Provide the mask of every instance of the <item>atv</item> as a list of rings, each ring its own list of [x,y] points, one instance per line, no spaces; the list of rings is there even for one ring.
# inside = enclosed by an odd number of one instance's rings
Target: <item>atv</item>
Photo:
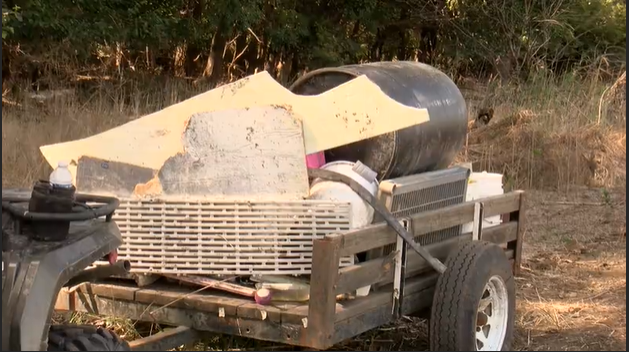
[[[63,287],[72,287],[95,280],[124,274],[130,270],[130,262],[117,260],[117,249],[122,243],[122,237],[111,216],[120,204],[117,198],[80,194],[65,190],[56,191],[54,186],[46,181],[38,181],[32,190],[2,190],[2,351],[130,351],[129,344],[114,333],[101,327],[86,325],[52,325],[53,310],[58,294]],[[109,260],[109,265],[92,265],[101,259]]]

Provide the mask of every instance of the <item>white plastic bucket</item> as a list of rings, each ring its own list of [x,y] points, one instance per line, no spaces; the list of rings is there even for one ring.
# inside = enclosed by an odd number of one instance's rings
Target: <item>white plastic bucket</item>
[[[503,183],[503,175],[498,173],[477,172],[471,174],[468,181],[466,196],[466,201],[471,201],[504,194]],[[482,228],[488,228],[499,225],[502,221],[500,214],[483,220]],[[473,223],[469,223],[462,226],[462,233],[468,233],[473,231]]]
[[[374,215],[374,209],[348,186],[342,183],[327,181],[316,178],[311,186],[309,199],[341,201],[350,202],[352,211],[351,224],[351,228],[358,228],[366,226],[372,223]],[[352,178],[368,190],[371,194],[375,196],[378,190],[378,184],[376,180],[371,183],[352,170],[354,163],[346,161],[336,161],[322,165],[321,169],[337,172]]]
[[[351,219],[351,228],[360,228],[371,224],[374,217],[374,209],[366,202],[347,185],[342,183],[327,181],[316,179],[311,186],[309,199],[343,201],[350,203],[352,212]],[[322,166],[321,169],[328,170],[340,173],[350,177],[359,183],[375,196],[379,188],[377,178],[371,182],[367,180],[353,170],[355,163],[346,161],[335,161]],[[359,298],[369,295],[371,285],[357,289],[356,294]]]

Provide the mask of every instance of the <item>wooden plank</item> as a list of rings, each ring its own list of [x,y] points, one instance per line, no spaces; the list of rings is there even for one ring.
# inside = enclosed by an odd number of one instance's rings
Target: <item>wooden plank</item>
[[[345,303],[342,308],[337,313],[336,318],[336,322],[342,321],[350,318],[351,317],[376,308],[385,304],[390,304],[393,300],[392,292],[393,288],[391,284],[382,288],[379,291],[370,293],[368,296],[354,299]],[[417,292],[427,288],[435,286],[438,275],[435,273],[430,273],[428,274],[414,277],[407,280],[404,292],[404,300]],[[389,312],[391,315],[392,311]]]
[[[389,276],[394,272],[394,262],[397,251],[395,251],[386,256],[340,269],[337,280],[335,294],[342,294],[351,292],[359,288],[377,283]]]
[[[254,320],[265,320],[274,322],[281,323],[281,310],[276,307],[270,305],[266,306],[260,305],[254,302],[249,302],[241,305],[237,307],[237,317]]]
[[[426,309],[430,309],[431,308],[434,295],[434,291],[436,284],[437,277],[435,275],[435,285],[428,287],[422,289],[408,296],[405,296],[403,303],[402,310],[403,315],[410,315]]]
[[[308,305],[303,305],[301,309],[296,309],[295,307],[283,308],[279,305],[261,306],[250,300],[231,297],[215,291],[192,294],[190,289],[179,286],[158,284],[143,288],[131,287],[124,283],[113,285],[96,283],[82,286],[78,289],[87,296],[96,295],[106,298],[134,301],[151,305],[155,310],[164,305],[187,309],[192,309],[215,314],[222,314],[250,319],[268,320],[278,323],[282,321],[282,314],[286,314],[290,317],[289,321],[301,324],[301,320],[307,316]],[[69,310],[67,299],[58,299],[56,309],[63,310]]]
[[[92,157],[159,170],[166,160],[184,151],[181,140],[190,116],[198,113],[237,109],[247,109],[264,106],[284,106],[303,122],[305,152],[308,154],[384,134],[428,121],[428,111],[403,105],[387,96],[380,88],[365,76],[361,76],[319,95],[311,96],[300,96],[292,93],[278,83],[267,72],[263,72],[217,88],[105,132],[80,140],[44,146],[40,150],[50,165],[56,166],[59,160],[71,160],[78,161],[81,156],[88,155]],[[221,126],[214,126],[220,132]],[[76,169],[70,169],[75,176]]]
[[[200,337],[197,331],[188,327],[180,326],[179,327],[167,329],[156,334],[129,342],[130,347],[132,351],[167,351],[196,341]]]
[[[307,333],[303,342],[306,346],[318,348],[323,344],[327,344],[332,339],[334,332],[334,324],[336,309],[336,291],[335,287],[339,270],[341,239],[340,235],[329,235],[322,239],[315,240],[313,246],[312,269],[310,291],[310,297],[308,315],[308,326]]]
[[[505,223],[489,228],[483,230],[483,240],[498,244],[506,243],[517,237],[517,223],[513,222]],[[456,246],[463,241],[471,241],[473,235],[469,233],[456,238],[427,246],[430,253],[435,257],[444,261],[452,250]],[[410,277],[424,271],[432,269],[428,263],[415,252],[409,251],[407,255],[406,277]],[[387,283],[392,282],[393,278],[392,276],[382,282]]]
[[[343,234],[342,243],[341,256],[346,256],[364,252],[376,248],[382,247],[392,243],[396,240],[397,233],[389,226],[384,222],[380,222],[365,227],[348,231]]]
[[[410,217],[414,236],[418,236],[434,232],[473,221],[475,203],[480,200],[484,205],[484,217],[489,217],[506,213],[511,213],[519,208],[519,203],[520,193],[512,192],[504,195],[495,196],[477,200],[478,201],[469,202],[438,210],[416,214]]]
[[[62,288],[58,294],[56,298],[54,309],[58,311],[72,311],[76,308],[72,305],[74,300],[72,297],[75,295],[67,288]]]
[[[512,191],[514,192],[509,192],[503,195],[499,195],[481,199],[469,202],[467,203],[474,203],[478,201],[482,202],[484,205],[484,216],[489,217],[510,213],[519,209],[520,203],[521,191]]]
[[[520,202],[520,206],[518,211],[512,213],[511,216],[513,220],[518,222],[517,239],[508,243],[508,248],[514,251],[514,261],[513,268],[515,276],[519,276],[521,271],[522,252],[522,248],[524,240],[526,227],[526,205],[526,197],[524,192],[521,192]]]
[[[483,232],[483,239],[489,242],[499,244],[506,243],[512,239],[516,238],[517,228],[517,223],[510,222],[485,229]],[[444,261],[455,246],[464,241],[471,241],[473,235],[469,233],[456,238],[426,246],[426,248],[432,256]],[[414,251],[409,250],[407,254],[406,273],[405,277],[408,278],[416,275],[419,273],[432,270],[429,264]],[[393,274],[391,274],[380,282],[381,286],[393,282]]]
[[[517,230],[519,226],[519,223],[511,221],[511,222],[504,223],[488,228],[483,229],[482,234],[482,240],[493,243],[498,244],[506,244],[513,240],[513,239],[517,238]],[[471,239],[471,236],[468,238]]]
[[[163,274],[163,276],[172,280],[201,287],[210,288],[223,291],[237,295],[252,298],[255,296],[256,289],[232,283],[228,281],[193,275],[185,275]]]
[[[252,320],[230,316],[221,317],[215,314],[194,309],[184,309],[172,306],[157,309],[153,305],[136,302],[117,300],[95,296],[89,301],[76,301],[77,311],[90,312],[96,312],[100,315],[118,317],[123,317],[133,320],[151,322],[174,326],[186,326],[196,330],[244,337],[293,345],[298,345],[304,330],[301,326],[286,324],[280,324],[269,321]]]
[[[335,317],[335,322],[339,322],[373,309],[386,304],[392,302],[392,285],[376,292],[371,292],[367,297],[359,297],[346,302],[342,306],[342,308],[337,313]]]
[[[116,299],[129,300],[131,301],[135,299],[135,294],[139,289],[137,286],[125,283],[113,284],[107,284],[85,283],[77,288],[77,291],[90,295],[96,295]]]
[[[69,293],[76,293],[91,296],[95,295],[98,296],[131,301],[135,300],[135,293],[140,289],[136,286],[123,282],[115,284],[97,283],[93,283],[85,282],[73,288],[64,288],[63,290]]]
[[[337,344],[365,332],[393,321],[392,308],[393,308],[392,293],[389,289],[387,292],[379,292],[358,300],[342,314],[337,315],[337,320],[335,324],[335,333],[334,340],[330,343]],[[437,275],[434,274],[429,276],[423,277],[410,282],[407,288],[404,300],[403,311],[405,313],[411,309],[420,309],[415,307],[425,305],[425,302],[430,300],[433,293]]]
[[[388,257],[376,259],[347,268],[341,269],[341,273],[345,272],[345,278],[337,284],[337,291],[340,293],[348,292],[353,289],[367,285],[367,283],[384,285],[393,282],[393,264],[387,271],[385,268],[393,259],[391,253]],[[517,235],[518,223],[513,222],[509,222],[485,229],[483,232],[483,240],[498,244],[505,244],[515,239]],[[456,238],[426,246],[426,248],[431,255],[441,260],[445,260],[452,249],[462,241],[470,241],[473,235],[469,233]],[[408,278],[417,274],[420,272],[432,270],[429,264],[415,252],[409,249],[407,256],[407,261],[405,271],[405,277]],[[354,268],[353,272],[358,275],[353,278],[348,276],[349,268]],[[371,269],[371,278],[369,272],[366,268]]]
[[[392,322],[393,318],[391,314],[392,309],[391,302],[371,310],[362,312],[348,319],[335,324],[334,329],[334,336],[332,340],[325,345],[321,347],[321,350],[326,350],[337,344],[341,343],[347,340],[366,332]]]
[[[475,202],[467,202],[460,204],[440,209],[411,215],[409,218],[412,224],[413,236],[418,236],[460,225],[473,221],[474,207]],[[360,229],[349,231],[342,235],[342,256],[351,255],[392,244],[396,242],[397,233],[383,222]],[[519,210],[521,193],[517,192],[511,192],[504,195],[490,197],[481,200],[485,205],[484,212],[485,218]]]
[[[300,325],[307,325],[308,317],[309,303],[303,304],[288,306],[290,304],[281,304],[275,305],[281,312],[281,322],[284,323]]]
[[[347,319],[339,321],[335,324],[335,335],[331,345],[326,347],[328,348],[368,331],[386,324],[391,323],[394,319],[391,313],[394,304],[390,300],[384,304],[367,311],[363,311],[359,314],[347,318]],[[430,287],[405,296],[403,310],[404,314],[409,311],[416,311],[426,306],[427,302],[431,302],[434,288]]]
[[[191,309],[203,311],[214,312],[218,316],[224,315],[227,316],[237,316],[238,308],[245,300],[226,297],[217,297],[210,294],[207,295],[191,295],[183,299],[185,306],[192,308]]]
[[[180,286],[151,286],[142,289],[137,292],[135,301],[140,303],[149,304],[156,309],[165,305],[188,309],[194,309],[218,315],[222,311],[225,315],[236,316],[238,306],[244,303],[246,300],[232,298],[219,295],[197,294],[191,294],[192,290],[181,287]]]
[[[439,275],[435,272],[428,272],[420,275],[408,278],[406,284],[402,310],[405,315],[410,314],[422,309],[430,307],[432,301],[432,297]],[[376,309],[385,307],[389,315],[392,315],[392,285],[390,284],[377,292],[372,293],[366,297],[356,299],[344,305],[342,310],[337,313],[336,320],[337,324]],[[506,257],[511,261],[515,253],[510,250],[505,250]]]
[[[289,303],[285,304],[274,304],[274,306],[280,310],[281,314],[281,322],[291,324],[302,325],[307,328],[308,324],[308,320],[309,302],[298,305]],[[342,311],[344,301],[336,302],[335,313]]]

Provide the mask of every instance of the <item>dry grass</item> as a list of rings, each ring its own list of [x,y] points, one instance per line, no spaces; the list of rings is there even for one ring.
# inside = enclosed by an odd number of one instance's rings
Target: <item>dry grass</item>
[[[518,322],[519,330],[519,347],[529,350],[626,350],[626,193],[624,188],[605,190],[582,189],[568,193],[530,192],[532,204],[528,214],[528,228],[525,249],[525,273],[519,280]]]
[[[473,90],[475,94],[465,94],[472,107],[481,99],[494,107],[495,117],[488,126],[471,131],[468,143],[459,160],[474,162],[476,169],[503,172],[510,186],[528,188],[554,188],[577,185],[612,186],[625,183],[626,147],[626,131],[625,75],[616,81],[605,84],[594,78],[586,81],[566,77],[559,81],[540,78],[526,85],[491,86]],[[116,84],[105,81],[89,90],[80,92],[69,91],[65,94],[40,103],[24,94],[8,98],[11,104],[3,104],[2,130],[3,134],[3,186],[30,186],[34,179],[46,176],[50,170],[41,157],[38,147],[42,145],[86,137],[124,123],[132,119],[180,101],[210,88],[190,84],[182,80],[161,79],[150,81],[133,81]]]
[[[133,119],[181,101],[208,89],[208,87],[194,87],[183,81],[171,79],[145,82],[120,83],[116,85],[105,82],[86,92],[78,92],[71,90],[65,90],[63,95],[46,99],[43,103],[37,97],[33,98],[32,94],[23,92],[11,97],[3,97],[2,140],[3,153],[2,158],[3,187],[30,186],[37,178],[46,177],[51,170],[42,157],[38,148],[43,145],[87,137],[125,123]]]
[[[541,78],[526,86],[500,86],[487,88],[483,94],[490,97],[495,112],[494,119],[487,125],[470,131],[466,147],[460,155],[460,160],[474,162],[476,169],[496,171],[504,174],[508,185],[513,188],[558,189],[565,190],[573,186],[612,187],[626,183],[626,102],[624,94],[625,78],[624,73],[614,84],[604,85],[594,79],[584,82],[565,78],[559,82],[552,82]],[[484,100],[483,105],[489,104]]]
[[[475,162],[475,168],[503,172],[511,188],[544,189],[530,192],[530,206],[523,276],[518,279],[518,317],[516,350],[626,350],[626,221],[625,186],[626,150],[624,77],[613,84],[604,84],[596,80],[582,81],[566,78],[559,83],[541,79],[526,86],[489,87],[480,94],[490,96],[496,113],[490,124],[471,132],[468,144],[459,159]],[[126,122],[130,119],[182,100],[205,88],[192,88],[181,82],[170,82],[148,89],[112,87],[98,90],[90,96],[69,95],[39,104],[22,97],[12,98],[13,105],[3,108],[2,131],[3,187],[30,186],[36,178],[46,176],[49,171],[38,151],[38,146],[88,136]],[[425,321],[406,318],[397,323],[365,334],[336,348],[344,350],[423,350],[427,347]],[[264,344],[249,340],[229,337],[210,336],[196,346],[196,350],[293,350],[289,347]],[[80,316],[73,319],[87,319],[115,329],[129,339],[159,331],[160,326],[139,324],[120,319]]]

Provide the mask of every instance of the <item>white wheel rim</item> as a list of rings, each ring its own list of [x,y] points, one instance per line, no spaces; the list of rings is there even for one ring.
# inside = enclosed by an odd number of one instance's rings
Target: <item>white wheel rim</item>
[[[509,298],[505,282],[500,276],[492,276],[484,288],[482,297],[477,310],[476,329],[475,333],[476,339],[476,351],[501,351],[506,336],[509,313]]]

